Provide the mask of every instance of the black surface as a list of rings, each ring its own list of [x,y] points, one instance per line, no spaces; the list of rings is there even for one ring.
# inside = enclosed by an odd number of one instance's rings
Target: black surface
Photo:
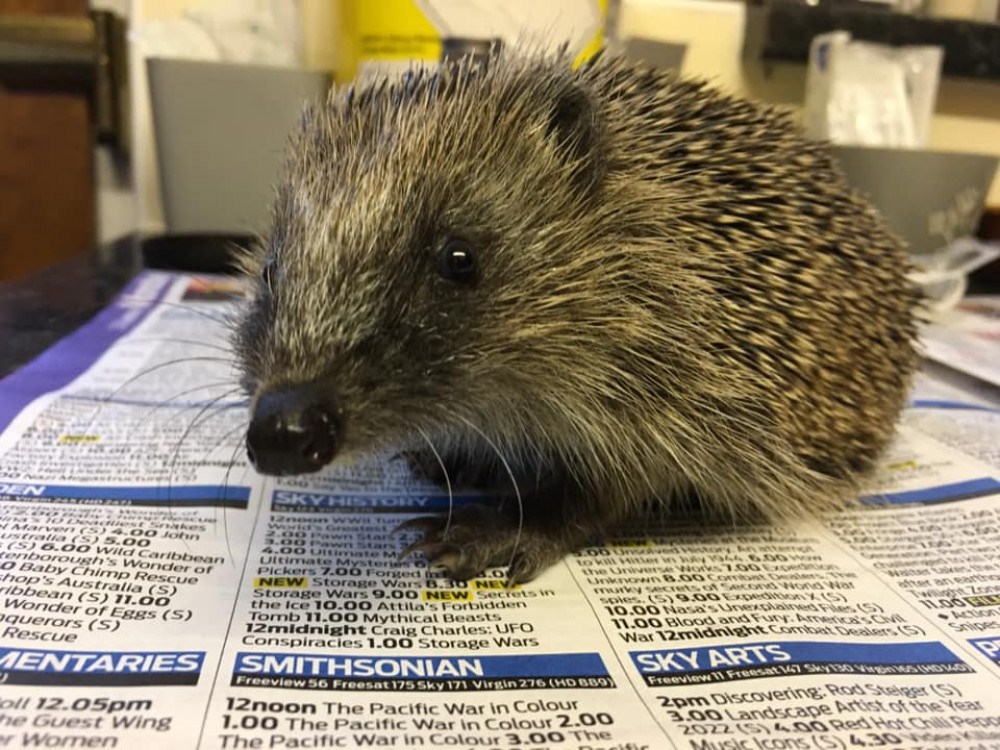
[[[839,2],[824,2],[814,5],[788,0],[766,0],[750,3],[747,16],[745,56],[765,61],[803,63],[808,61],[810,43],[815,36],[837,30],[849,31],[854,39],[891,45],[933,45],[945,48],[942,75],[963,78],[1000,81],[1000,24],[925,17],[895,13],[855,3]]]
[[[105,260],[96,252],[12,281],[0,283],[0,378],[23,365],[94,316],[135,276],[139,269],[131,253],[120,248]]]
[[[195,273],[232,273],[237,270],[233,259],[253,242],[253,238],[249,235],[217,234],[219,235],[191,234],[189,235],[167,235],[146,237],[141,241],[140,248],[143,263],[147,268],[183,271]]]

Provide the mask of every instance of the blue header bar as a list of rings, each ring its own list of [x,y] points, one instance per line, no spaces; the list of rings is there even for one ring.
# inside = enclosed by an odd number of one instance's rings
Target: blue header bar
[[[977,479],[937,486],[899,493],[885,493],[877,495],[872,495],[862,498],[862,502],[869,505],[889,505],[932,504],[965,500],[992,494],[1000,493],[1000,481],[989,476]]]
[[[388,493],[368,494],[344,493],[326,493],[296,490],[276,490],[272,496],[272,510],[276,512],[326,512],[355,511],[385,512],[442,511],[449,507],[449,499],[447,494],[399,494]],[[473,502],[482,502],[485,498],[479,495],[455,495],[451,500],[455,508]]]
[[[309,655],[298,653],[269,653],[241,652],[237,656],[234,668],[234,675],[340,678],[359,678],[375,680],[497,678],[591,677],[609,675],[598,653],[578,653],[539,655],[499,656],[372,656],[350,655]]]
[[[66,674],[152,674],[200,673],[206,652],[131,652],[42,650],[11,648],[0,648],[0,673],[9,671]]]

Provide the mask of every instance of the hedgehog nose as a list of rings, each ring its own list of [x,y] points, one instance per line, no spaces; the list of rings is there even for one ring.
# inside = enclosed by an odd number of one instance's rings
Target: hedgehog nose
[[[290,386],[263,393],[257,401],[246,436],[247,456],[259,472],[275,476],[311,473],[319,470],[332,460],[337,450],[339,426],[336,417],[336,410],[330,402],[320,398],[310,387]]]

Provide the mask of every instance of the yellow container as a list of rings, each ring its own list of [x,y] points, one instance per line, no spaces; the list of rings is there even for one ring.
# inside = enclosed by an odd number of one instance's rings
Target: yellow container
[[[411,0],[340,0],[339,37],[337,46],[336,77],[342,83],[380,71],[391,70],[404,70],[413,62],[435,62],[440,59],[444,35],[440,29],[443,20],[432,18],[435,3]],[[598,19],[596,31],[580,52],[577,62],[587,58],[599,50],[602,45],[608,0],[578,0],[581,14],[589,18],[596,14]],[[500,36],[484,21],[481,32],[475,36],[482,39]],[[474,7],[489,8],[489,3],[475,3]],[[509,10],[510,4],[504,3],[505,9]],[[466,32],[457,36],[471,36]],[[553,38],[559,33],[555,28]]]

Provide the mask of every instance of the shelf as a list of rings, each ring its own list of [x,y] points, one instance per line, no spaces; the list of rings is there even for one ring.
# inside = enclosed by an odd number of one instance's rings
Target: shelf
[[[745,58],[766,62],[807,63],[810,43],[816,35],[837,30],[849,31],[856,40],[895,45],[933,45],[945,48],[942,76],[1000,82],[1000,24],[911,16],[849,3],[831,3],[811,5],[785,0],[767,0],[748,4],[744,53]]]

